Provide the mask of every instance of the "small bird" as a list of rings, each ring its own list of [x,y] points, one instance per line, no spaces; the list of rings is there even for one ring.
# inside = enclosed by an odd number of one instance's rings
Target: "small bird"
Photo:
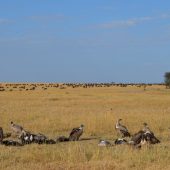
[[[73,128],[69,136],[69,141],[78,141],[80,137],[83,133],[84,125],[82,124],[81,123],[80,127],[76,128]]]
[[[119,134],[122,134],[120,135],[124,138],[125,137],[130,137],[130,133],[129,133],[127,128],[124,126],[120,124],[120,121],[123,119],[118,119],[116,124],[115,127],[115,128]]]
[[[15,124],[11,121],[11,127],[12,131],[18,135],[20,135],[22,133],[23,127],[19,125]]]
[[[3,139],[3,130],[1,126],[0,128],[0,145],[2,143]]]

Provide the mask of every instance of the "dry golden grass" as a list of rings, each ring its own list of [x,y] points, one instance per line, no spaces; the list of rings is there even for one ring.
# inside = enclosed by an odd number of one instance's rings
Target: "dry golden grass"
[[[97,139],[55,144],[56,145],[39,145],[33,144],[22,147],[10,147],[0,146],[0,169],[13,170],[18,170],[37,169],[35,170],[75,169],[79,170],[86,169],[97,169],[101,170],[116,169],[120,170],[129,169],[147,169],[151,170],[161,169],[170,170],[170,133],[168,129],[170,126],[170,90],[166,90],[164,86],[152,86],[146,88],[145,92],[143,88],[131,87],[112,87],[90,88],[74,88],[67,87],[66,89],[52,88],[45,90],[38,88],[33,91],[20,91],[16,89],[12,91],[7,90],[0,93],[0,124],[6,132],[10,130],[10,121],[13,121],[21,125],[26,129],[36,133],[40,132],[47,135],[50,138],[54,138],[60,135],[68,136],[71,129],[78,126],[83,123],[85,126],[85,131],[82,138],[91,138],[96,137]],[[126,146],[117,146],[106,148],[101,148],[97,146],[99,139],[104,139],[113,140],[117,137],[114,128],[115,123],[118,118],[122,118],[124,123],[132,134],[136,132],[142,128],[142,123],[147,122],[155,133],[157,137],[161,140],[161,144],[153,146],[145,146],[140,150],[136,150]]]

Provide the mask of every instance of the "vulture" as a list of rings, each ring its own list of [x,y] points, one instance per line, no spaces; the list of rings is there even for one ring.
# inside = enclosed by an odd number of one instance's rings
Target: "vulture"
[[[117,138],[119,139],[116,139],[114,143],[115,143],[115,145],[127,144],[127,140],[121,138]]]
[[[150,129],[147,123],[143,123],[144,127],[143,129],[144,133],[144,137],[146,141],[147,141],[151,144],[161,143],[160,142],[157,138],[156,138],[154,134]]]
[[[38,133],[40,134],[33,134],[29,132],[22,130],[22,132],[20,136],[21,142],[24,144],[36,143],[41,144],[45,143],[49,144],[49,143],[51,144],[55,142],[51,140],[48,140],[46,136],[42,134]]]
[[[22,130],[20,135],[19,138],[20,139],[22,144],[30,144],[32,142],[31,138],[32,140],[31,136],[32,135],[28,132],[24,130]]]
[[[129,143],[130,144],[137,146],[135,145],[141,145],[145,143],[146,142],[144,134],[144,131],[140,130],[142,131],[138,131],[140,132],[134,134],[131,139]]]
[[[56,144],[56,141],[52,139],[46,139],[45,142],[45,144]]]
[[[69,138],[64,136],[60,136],[56,138],[55,141],[58,142],[65,142],[69,141]]]
[[[111,146],[111,143],[108,141],[104,140],[100,140],[98,144],[98,146]]]
[[[69,141],[78,141],[80,137],[83,133],[83,131],[84,125],[79,125],[81,126],[77,128],[73,128],[69,136]]]
[[[143,130],[141,130],[137,133],[133,135],[130,142],[128,143],[135,145],[144,145],[145,143],[154,144],[160,143],[160,141],[156,138],[154,134],[149,128],[147,124],[147,123],[142,124],[144,125],[144,126]]]
[[[116,124],[115,127],[115,128],[119,134],[122,134],[120,135],[124,138],[125,137],[130,137],[130,133],[129,133],[127,128],[124,126],[120,124],[120,121],[123,119],[118,119]]]
[[[24,145],[16,141],[10,140],[5,140],[1,143],[6,146],[22,146]]]
[[[31,134],[31,133],[24,130],[22,130],[21,135],[18,137],[20,138],[22,143],[25,144],[29,144],[33,142],[33,134]]]
[[[161,142],[154,136],[154,134],[146,132],[144,135],[146,141],[150,143],[148,144],[156,144]]]
[[[147,123],[144,122],[143,124],[144,128],[143,126],[143,131],[146,132],[153,134],[153,133],[150,129]]]
[[[15,124],[12,122],[11,123],[11,128],[13,132],[19,135],[22,133],[23,127],[19,125]]]
[[[32,136],[34,144],[35,143],[42,144],[46,142],[47,138],[46,136],[40,133],[35,135],[33,134]]]
[[[3,130],[1,126],[0,128],[0,145],[2,143],[3,139]]]

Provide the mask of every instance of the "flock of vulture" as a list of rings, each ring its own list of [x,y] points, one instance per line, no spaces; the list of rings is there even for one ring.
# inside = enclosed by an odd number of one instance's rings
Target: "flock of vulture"
[[[133,146],[135,148],[141,148],[142,145],[147,144],[156,144],[161,142],[156,138],[154,134],[150,129],[147,123],[143,123],[144,126],[143,129],[133,135],[131,135],[126,127],[120,123],[122,119],[118,119],[116,123],[115,128],[119,136],[121,136],[121,138],[116,139],[114,142],[115,145],[125,144]],[[101,140],[98,145],[101,146],[112,146],[112,145],[109,141],[103,140]],[[126,137],[130,138],[130,140],[125,139]]]
[[[0,143],[1,145],[10,146],[23,146],[27,144],[35,143],[40,144],[55,144],[59,142],[78,141],[84,130],[84,125],[79,125],[81,126],[77,128],[73,128],[69,135],[69,137],[61,136],[60,136],[55,139],[49,139],[44,135],[40,133],[39,134],[35,134],[25,130],[22,126],[15,124],[11,121],[11,129],[12,131],[18,139],[19,140],[6,140],[5,138],[11,137],[11,133],[3,133],[3,130],[0,126]],[[120,138],[118,138],[112,143],[106,140],[100,140],[98,144],[98,146],[105,146],[122,145],[127,144],[125,145],[130,145],[136,148],[141,148],[141,146],[148,143],[149,144],[156,144],[161,142],[156,138],[154,134],[150,129],[146,122],[145,124],[144,122],[144,128],[137,133],[131,136],[127,128],[120,123],[122,119],[118,119],[116,123],[115,128],[118,133],[117,133]],[[129,139],[128,141],[126,138],[127,136]]]
[[[79,125],[81,126],[77,128],[73,128],[69,136],[70,137],[60,136],[55,139],[50,139],[46,136],[45,135],[40,133],[36,134],[30,132],[25,130],[22,126],[15,124],[12,121],[11,123],[11,127],[12,133],[4,133],[2,127],[0,127],[0,144],[7,146],[23,146],[27,144],[35,143],[40,144],[55,144],[59,142],[74,141],[78,141],[80,137],[83,133],[83,129],[84,125]],[[13,132],[13,136],[16,136],[18,140],[5,140],[5,138],[11,137],[11,136]]]

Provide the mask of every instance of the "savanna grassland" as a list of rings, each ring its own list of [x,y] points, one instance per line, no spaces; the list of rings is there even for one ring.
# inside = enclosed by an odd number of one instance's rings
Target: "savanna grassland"
[[[95,87],[87,88],[79,87],[75,88],[64,86],[62,88],[48,87],[41,87],[45,85],[40,85],[34,89],[30,90],[32,85],[27,84],[25,88],[22,88],[23,85],[8,87],[4,84],[0,85],[5,87],[0,93],[0,125],[5,132],[10,132],[10,122],[13,121],[18,124],[22,125],[25,129],[35,133],[41,132],[51,138],[55,138],[61,135],[68,136],[72,128],[84,123],[85,127],[84,135],[80,138],[89,139],[75,142],[70,142],[60,143],[53,145],[40,145],[36,144],[26,145],[22,147],[9,147],[0,145],[0,169],[11,170],[25,170],[30,169],[41,170],[70,169],[83,170],[88,169],[107,170],[114,169],[123,170],[130,169],[135,170],[142,169],[154,170],[159,169],[170,170],[170,130],[167,128],[170,127],[170,91],[163,86],[154,85],[146,87],[145,91],[143,87],[130,86],[124,87],[111,86],[113,87]],[[115,123],[118,118],[123,118],[122,123],[127,126],[131,134],[138,132],[143,127],[141,123],[147,122],[157,138],[162,142],[160,144],[149,146],[144,146],[140,149],[135,149],[128,146],[98,147],[98,140],[103,139],[112,141],[117,138],[117,134],[114,128]]]

